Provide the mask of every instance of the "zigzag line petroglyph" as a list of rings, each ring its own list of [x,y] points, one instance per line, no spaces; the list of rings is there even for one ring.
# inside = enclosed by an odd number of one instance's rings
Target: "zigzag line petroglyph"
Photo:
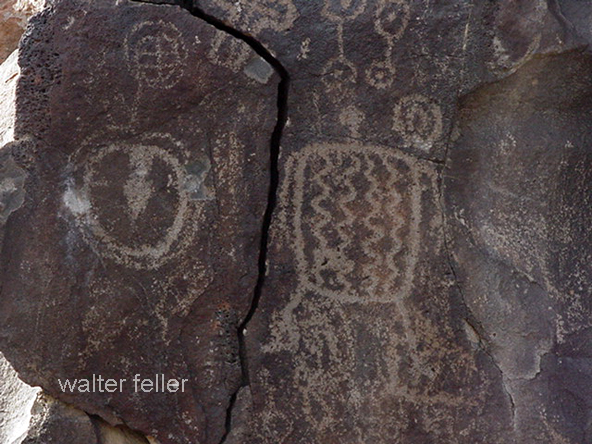
[[[294,189],[294,252],[304,287],[341,301],[358,302],[389,302],[397,299],[397,294],[406,294],[417,255],[419,212],[419,199],[415,174],[401,155],[378,148],[349,145],[328,145],[310,147],[302,151],[290,174],[295,182]],[[378,196],[378,189],[384,190],[379,200],[368,201],[361,198],[355,181],[363,181],[376,188],[373,193]],[[370,274],[372,269],[382,270],[380,281],[371,293],[358,279]],[[368,169],[369,162],[379,165],[390,189],[380,185]],[[408,174],[412,185],[405,203],[398,189],[403,178],[399,174]],[[310,207],[313,211],[305,226],[303,218],[304,195],[310,199]],[[383,241],[379,254],[374,247],[371,252],[359,246],[367,244],[375,238],[374,245]],[[400,231],[407,222],[409,231],[404,250]],[[368,233],[368,238],[360,240],[353,235],[357,227]],[[384,209],[372,208],[373,202],[382,202]],[[408,171],[397,171],[398,163],[405,165]],[[315,165],[321,165],[320,170],[314,171],[310,168]],[[410,216],[399,214],[406,209]],[[401,256],[395,265],[394,255]],[[406,208],[396,208],[403,203]],[[354,272],[358,272],[356,277],[350,276]],[[386,235],[380,236],[381,231]]]

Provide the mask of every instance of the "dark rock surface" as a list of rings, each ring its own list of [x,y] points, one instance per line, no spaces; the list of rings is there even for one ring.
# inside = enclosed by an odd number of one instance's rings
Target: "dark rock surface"
[[[236,9],[231,1],[199,0],[198,7],[257,38],[277,55],[292,77],[289,124],[283,139],[279,206],[272,230],[269,278],[247,335],[254,413],[253,442],[470,442],[561,442],[571,438],[580,443],[583,435],[573,435],[569,429],[586,427],[585,422],[567,421],[556,405],[565,389],[548,387],[561,371],[548,371],[537,385],[526,382],[540,371],[539,359],[557,342],[554,320],[566,307],[549,307],[550,292],[530,282],[516,288],[517,268],[530,266],[529,255],[549,254],[535,248],[542,235],[540,208],[557,182],[544,165],[555,165],[565,140],[548,134],[571,119],[567,103],[578,100],[585,111],[586,78],[582,51],[555,60],[546,54],[567,52],[579,44],[555,6],[542,2],[395,2],[283,2]],[[488,252],[470,255],[463,250],[468,234],[457,230],[456,223],[474,205],[490,218],[504,218],[504,231],[488,241],[516,260],[501,271]],[[483,133],[482,140],[467,139],[462,103],[484,84],[500,85],[523,78],[523,83],[500,93],[495,104],[492,91],[483,95],[487,114],[473,125]],[[485,143],[517,126],[519,120],[540,139],[525,135],[493,160]],[[490,206],[487,193],[470,180],[484,181],[497,175],[500,184],[511,184],[519,198],[497,199]],[[583,175],[589,167],[585,157],[575,154]],[[583,133],[583,124],[575,124],[563,134]],[[526,187],[532,197],[525,206],[520,189]],[[481,218],[473,224],[486,232],[489,223]],[[578,256],[585,262],[590,245],[584,245]],[[581,123],[588,117],[572,106]],[[537,95],[551,103],[538,106]],[[480,114],[470,108],[467,119]]]
[[[592,92],[591,57],[579,51],[531,61],[506,80],[483,88],[466,97],[461,106],[458,137],[452,149],[445,177],[445,189],[454,241],[454,255],[466,303],[504,376],[506,386],[515,403],[514,426],[521,442],[552,442],[553,433],[563,433],[574,442],[588,442],[590,430],[584,411],[588,411],[589,393],[576,387],[589,384],[592,373],[586,344],[591,314],[589,305],[590,283],[589,257],[592,246],[590,234],[591,158],[589,147],[592,111],[588,105]]]
[[[5,147],[2,174],[19,185],[11,196],[4,237],[0,301],[0,347],[26,381],[112,425],[124,424],[162,443],[291,444],[473,443],[590,443],[591,371],[589,347],[592,239],[590,235],[592,59],[587,50],[592,7],[577,0],[430,1],[408,0],[146,1],[61,1],[34,20],[21,48],[14,141]],[[94,372],[115,378],[164,372],[169,377],[190,377],[190,394],[85,394],[74,396],[60,393],[56,378],[82,378]]]

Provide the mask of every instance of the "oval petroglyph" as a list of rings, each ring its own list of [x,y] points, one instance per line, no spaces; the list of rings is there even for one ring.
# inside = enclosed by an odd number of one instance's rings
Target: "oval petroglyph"
[[[228,19],[241,28],[246,28],[249,32],[258,33],[264,30],[273,30],[279,32],[284,31],[290,28],[298,16],[298,12],[294,4],[291,0],[261,0],[249,1],[247,5],[241,5],[240,1],[222,0],[215,0],[212,2],[228,14]]]
[[[212,40],[212,44],[207,53],[207,58],[214,64],[228,68],[235,72],[241,71],[253,55],[251,48],[241,40],[237,39],[222,31],[216,29],[214,38]]]
[[[184,150],[183,145],[166,135],[152,135],[147,143],[98,145],[80,149],[72,161],[75,179],[68,186],[64,196],[65,205],[75,217],[86,240],[103,255],[120,263],[138,268],[156,268],[181,252],[195,233],[196,221],[205,199],[196,198],[196,182],[203,184],[210,163],[203,161],[205,167],[194,170],[187,166],[188,159],[182,160],[180,155]],[[199,194],[203,198],[203,189]]]
[[[393,40],[401,38],[405,31],[409,23],[410,15],[410,8],[409,3],[405,0],[380,0],[378,3],[378,7],[376,13],[376,19],[374,23],[376,32],[384,38],[388,40]]]

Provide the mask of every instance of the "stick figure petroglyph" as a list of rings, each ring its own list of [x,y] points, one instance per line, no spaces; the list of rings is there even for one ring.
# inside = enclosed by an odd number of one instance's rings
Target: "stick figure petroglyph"
[[[393,51],[397,40],[401,38],[407,27],[409,22],[410,12],[410,7],[406,0],[397,0],[393,1],[383,0],[379,0],[374,25],[376,32],[384,39],[387,44],[384,60],[374,61],[366,72],[366,78],[369,84],[377,88],[382,89],[389,87],[392,83],[396,71]]]
[[[357,67],[345,56],[344,31],[344,24],[352,21],[364,11],[366,7],[366,0],[326,0],[322,10],[322,14],[337,25],[337,33],[338,55],[330,60],[325,67],[323,80],[329,89],[345,87],[346,84],[355,82],[357,75]]]

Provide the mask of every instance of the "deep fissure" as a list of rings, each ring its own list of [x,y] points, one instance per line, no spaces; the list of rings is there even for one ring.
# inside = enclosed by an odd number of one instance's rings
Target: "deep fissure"
[[[224,434],[220,440],[220,444],[225,442],[231,430],[232,424],[232,415],[240,389],[250,385],[250,379],[245,339],[246,328],[256,312],[258,308],[266,277],[269,233],[274,211],[277,203],[277,194],[279,183],[279,159],[281,139],[288,115],[288,101],[290,78],[287,69],[262,44],[253,37],[233,28],[219,19],[206,13],[201,9],[193,4],[193,0],[132,0],[142,3],[160,4],[178,6],[186,10],[192,15],[202,20],[233,37],[243,41],[252,48],[254,52],[266,61],[276,72],[280,77],[277,99],[277,120],[270,141],[269,176],[269,185],[266,208],[263,219],[261,233],[258,262],[258,275],[249,309],[244,319],[237,327],[237,334],[239,345],[239,354],[242,376],[242,381],[239,387],[231,396],[227,410]]]

